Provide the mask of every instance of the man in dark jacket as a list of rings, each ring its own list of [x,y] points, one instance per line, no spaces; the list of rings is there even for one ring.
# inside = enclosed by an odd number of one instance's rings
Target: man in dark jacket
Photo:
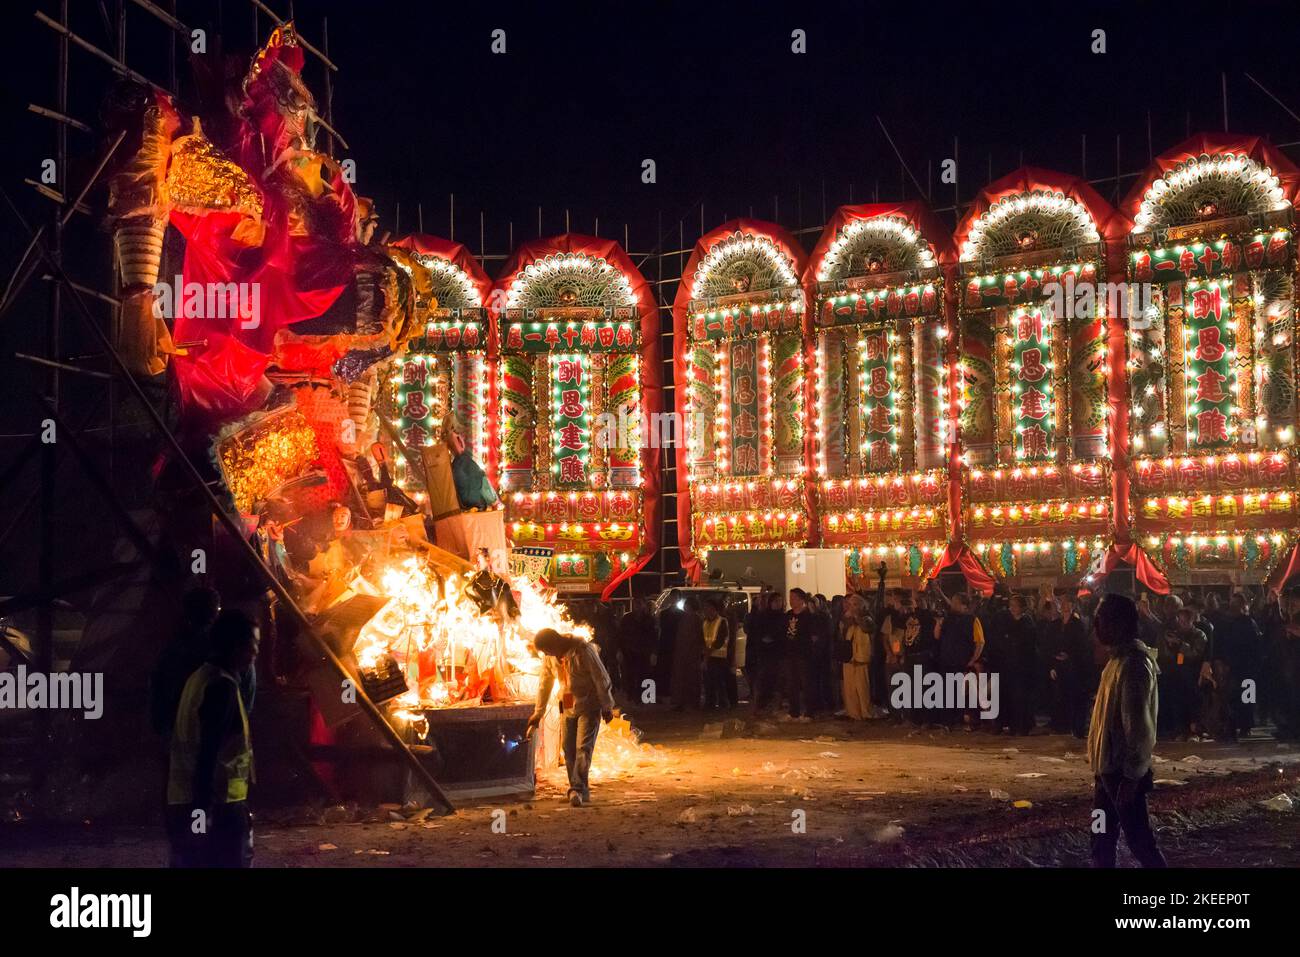
[[[1216,736],[1234,742],[1240,734],[1249,734],[1253,724],[1253,703],[1246,700],[1245,683],[1249,678],[1258,681],[1258,668],[1262,639],[1258,625],[1248,612],[1245,596],[1238,593],[1230,597],[1228,615],[1221,617],[1209,641],[1209,648],[1201,668],[1201,681],[1209,690],[1205,716],[1206,728]]]
[[[898,595],[898,619],[901,623],[901,669],[909,675],[915,676],[918,665],[923,676],[936,669],[938,653],[938,642],[936,634],[936,617],[931,609],[920,605],[911,591],[903,590]],[[923,709],[906,709],[908,720],[915,724],[926,724]]]
[[[767,708],[774,698],[779,708],[783,669],[785,665],[785,616],[784,599],[780,593],[763,593],[747,619],[745,664],[751,687],[750,692],[752,709],[756,713]]]
[[[1178,604],[1171,626],[1166,629],[1158,648],[1160,695],[1166,706],[1160,712],[1162,732],[1184,740],[1193,732],[1199,733],[1199,711],[1197,689],[1201,663],[1209,643],[1204,633],[1193,624],[1196,619],[1195,610]]]
[[[1097,688],[1099,673],[1095,667],[1091,638],[1078,611],[1077,600],[1068,593],[1060,597],[1062,649],[1066,656],[1063,687],[1069,731],[1078,739],[1086,735],[1092,700]]]
[[[1037,636],[1034,622],[1029,613],[1028,601],[1022,596],[1016,595],[1009,598],[1007,615],[1002,620],[997,639],[990,638],[989,645],[990,668],[999,674],[1000,706],[998,718],[999,730],[1004,727],[1013,735],[1028,735],[1034,727],[1034,689],[1037,672]]]
[[[622,656],[622,671],[624,692],[630,701],[641,702],[645,689],[642,682],[652,677],[652,662],[657,646],[657,639],[655,623],[644,598],[635,598],[631,608],[620,620],[618,628],[618,646]]]
[[[789,714],[794,720],[811,721],[813,705],[815,667],[820,654],[821,625],[809,606],[807,593],[796,587],[789,592],[790,610],[786,617],[786,637],[787,684],[789,699]]]
[[[982,654],[985,642],[982,625],[971,612],[965,595],[957,594],[948,599],[950,609],[940,626],[938,656],[938,669],[943,675],[964,674],[974,669]],[[945,709],[943,722],[950,725],[957,721],[960,713],[957,709]],[[973,723],[967,723],[967,730],[973,730]]]

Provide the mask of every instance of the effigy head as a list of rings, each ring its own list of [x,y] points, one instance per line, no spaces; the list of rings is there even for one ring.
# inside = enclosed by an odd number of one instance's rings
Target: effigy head
[[[313,148],[316,131],[316,102],[301,77],[304,55],[291,22],[275,29],[266,44],[253,59],[243,84],[243,100],[240,110],[275,147],[276,152],[286,147],[309,149]]]

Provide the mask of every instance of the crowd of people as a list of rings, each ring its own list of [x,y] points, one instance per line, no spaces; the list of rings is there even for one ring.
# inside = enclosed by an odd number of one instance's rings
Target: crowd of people
[[[745,609],[744,600],[717,591],[681,592],[682,598],[655,618],[643,599],[620,618],[594,623],[606,667],[631,704],[670,703],[675,710],[729,711],[743,704],[737,675],[745,676],[747,708],[754,713],[774,712],[796,722],[832,716],[850,720],[884,719],[1022,735],[1041,730],[1084,737],[1108,653],[1095,636],[1096,595],[1042,594],[946,595],[933,586],[920,591],[889,589],[828,597],[793,588],[787,595],[764,590]],[[1279,738],[1300,738],[1300,599],[1238,590],[1225,596],[1209,588],[1200,593],[1139,598],[1139,637],[1154,652],[1159,674],[1159,733],[1163,738],[1232,741],[1269,722]],[[896,674],[997,674],[997,716],[983,718],[972,709],[933,711],[890,702]],[[744,632],[743,666],[738,666],[738,637]]]

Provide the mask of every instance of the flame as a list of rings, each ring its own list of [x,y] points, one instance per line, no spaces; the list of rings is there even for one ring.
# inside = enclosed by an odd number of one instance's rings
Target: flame
[[[408,692],[397,699],[397,717],[410,719],[415,709],[473,702],[491,687],[498,699],[527,700],[535,695],[542,665],[529,646],[534,634],[547,627],[591,641],[591,628],[574,622],[552,594],[547,594],[525,576],[517,576],[510,582],[521,611],[517,621],[501,622],[485,613],[464,593],[468,580],[454,573],[444,578],[414,555],[384,569],[379,578],[378,593],[390,599],[358,635],[353,649],[361,669],[374,668],[384,656],[391,655],[404,670]]]
[[[555,596],[521,574],[509,580],[521,613],[515,621],[502,622],[482,612],[465,591],[468,580],[456,574],[443,577],[415,555],[385,568],[379,577],[378,593],[389,600],[359,633],[353,650],[362,669],[374,668],[385,656],[391,656],[403,670],[408,690],[390,705],[390,716],[423,739],[429,731],[424,709],[476,705],[490,688],[495,700],[535,701],[543,663],[531,648],[532,637],[545,627],[589,641],[594,637],[590,626],[574,622]],[[659,750],[641,743],[640,734],[621,713],[600,731],[590,776],[593,781],[609,780],[663,759]],[[559,721],[557,692],[543,723],[544,743],[538,752],[544,769],[558,766]]]

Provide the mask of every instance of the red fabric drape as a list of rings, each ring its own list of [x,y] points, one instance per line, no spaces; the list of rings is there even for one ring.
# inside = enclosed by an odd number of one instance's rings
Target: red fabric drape
[[[1165,595],[1170,593],[1170,584],[1165,576],[1139,545],[1129,543],[1125,545],[1115,544],[1108,550],[1105,561],[1104,570],[1107,574],[1121,564],[1129,564],[1134,566],[1138,581],[1157,594]]]
[[[971,587],[986,597],[990,596],[994,593],[995,582],[993,578],[983,567],[978,559],[966,545],[949,543],[939,560],[931,570],[926,579],[935,579],[945,569],[955,564],[961,572]]]
[[[499,360],[500,325],[507,293],[517,274],[536,260],[558,253],[574,253],[604,259],[623,274],[630,284],[641,318],[641,413],[647,423],[653,423],[656,415],[662,411],[662,371],[659,312],[654,293],[629,256],[614,240],[569,233],[558,236],[530,241],[517,249],[507,262],[488,295],[491,340]],[[646,447],[641,450],[644,538],[640,551],[624,570],[613,578],[602,592],[601,599],[606,602],[621,584],[644,567],[659,550],[662,519],[662,481],[659,465],[659,449]]]
[[[769,239],[790,259],[798,283],[806,271],[806,257],[792,236],[780,226],[764,221],[741,218],[726,222],[703,236],[697,241],[682,273],[673,304],[673,321],[675,408],[682,422],[687,422],[687,346],[689,342],[688,309],[695,272],[716,244],[737,232]],[[678,540],[683,572],[690,581],[699,581],[702,570],[700,559],[694,554],[691,541],[692,517],[689,478],[689,450],[685,442],[679,442],[675,451],[677,487]],[[810,376],[805,376],[804,389],[805,413],[804,444],[805,464],[809,461],[811,436],[807,424],[810,419]],[[805,508],[811,536],[816,534],[817,522],[811,486],[805,481],[803,491]],[[810,315],[806,307],[804,317],[804,361],[808,362]]]
[[[1289,580],[1300,572],[1300,544],[1295,544],[1290,550],[1284,561],[1278,563],[1267,579],[1267,589],[1270,594],[1279,595]]]

